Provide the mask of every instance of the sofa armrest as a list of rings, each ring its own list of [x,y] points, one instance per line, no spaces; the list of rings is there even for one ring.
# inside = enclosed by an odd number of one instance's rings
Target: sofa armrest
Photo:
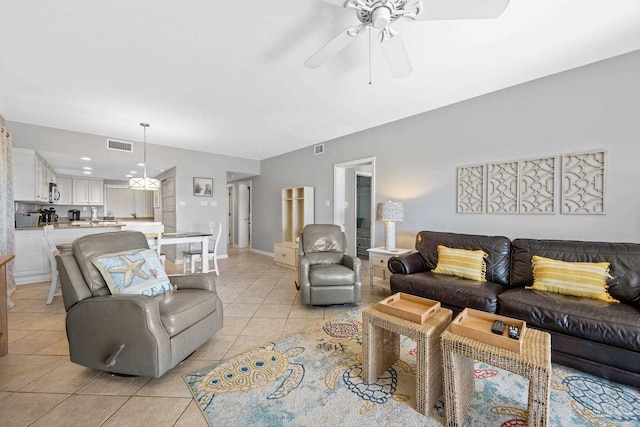
[[[426,262],[422,256],[418,252],[390,258],[388,264],[389,271],[393,274],[410,274],[427,271],[428,269]]]
[[[193,274],[185,274],[169,275],[169,280],[176,289],[199,289],[212,291],[216,291],[216,282],[215,273],[197,273]]]
[[[348,255],[344,255],[342,262],[343,265],[349,268],[354,271],[355,275],[355,283],[360,285],[361,281],[361,261],[359,258]]]

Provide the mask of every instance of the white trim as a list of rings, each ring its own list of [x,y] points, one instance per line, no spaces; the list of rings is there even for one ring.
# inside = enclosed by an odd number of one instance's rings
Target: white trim
[[[334,164],[334,224],[338,225],[344,230],[345,220],[346,222],[344,204],[346,200],[346,169],[369,164],[372,166],[371,178],[371,240],[370,240],[372,247],[375,246],[375,221],[372,219],[375,218],[376,199],[375,195],[376,183],[376,176],[375,157],[365,158],[344,162]]]
[[[271,257],[274,257],[274,253],[260,250],[254,248],[250,248],[250,252],[259,254]]]

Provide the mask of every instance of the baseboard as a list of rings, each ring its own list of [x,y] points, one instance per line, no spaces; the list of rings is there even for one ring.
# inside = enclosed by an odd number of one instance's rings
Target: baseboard
[[[260,250],[251,248],[250,251],[250,252],[259,254],[271,257],[274,257],[274,253]]]

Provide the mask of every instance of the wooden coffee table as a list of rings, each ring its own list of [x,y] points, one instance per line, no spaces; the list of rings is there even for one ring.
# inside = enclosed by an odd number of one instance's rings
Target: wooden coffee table
[[[416,411],[426,415],[437,402],[442,393],[442,373],[440,339],[441,334],[452,321],[452,310],[440,308],[422,324],[416,323],[379,311],[372,306],[363,311],[363,378],[366,383],[374,382],[394,363],[400,358],[400,334],[417,340],[416,381]]]
[[[453,333],[449,330],[445,331],[441,337],[444,377],[444,386],[446,426],[462,426],[475,390],[474,360],[481,361],[496,367],[504,369],[525,377],[529,380],[528,403],[529,410],[528,421],[529,426],[546,426],[548,422],[549,399],[551,375],[551,336],[545,332],[528,328],[524,336],[520,353],[508,350]]]

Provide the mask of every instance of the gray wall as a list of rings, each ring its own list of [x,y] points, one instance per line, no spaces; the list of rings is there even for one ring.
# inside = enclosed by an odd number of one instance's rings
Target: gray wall
[[[147,144],[147,163],[152,164],[167,164],[175,166],[176,176],[176,203],[183,201],[185,206],[176,206],[177,224],[177,231],[208,231],[209,221],[223,221],[223,238],[219,244],[220,255],[226,254],[226,223],[227,209],[226,172],[230,171],[254,174],[260,174],[260,165],[258,161],[151,144]],[[74,154],[80,153],[91,156],[105,156],[105,141],[107,137],[40,126],[17,122],[7,121],[7,127],[11,133],[14,146],[38,150]],[[193,177],[210,177],[214,179],[214,197],[201,197],[193,196],[192,187]],[[120,158],[129,154],[109,151],[109,158]],[[203,201],[208,202],[208,206],[200,206]],[[212,201],[217,203],[216,207],[209,206]],[[142,147],[137,147],[134,142],[134,150]]]
[[[304,185],[315,187],[315,219],[317,223],[333,223],[333,207],[325,207],[324,200],[333,200],[333,164],[372,156],[376,157],[375,201],[395,200],[405,202],[405,222],[396,224],[397,247],[413,247],[416,233],[421,230],[433,230],[522,237],[640,242],[640,203],[638,186],[640,173],[637,163],[640,156],[640,122],[638,118],[640,98],[640,50],[631,53],[489,94],[467,101],[327,142],[324,155],[314,156],[310,147],[261,161],[261,176],[253,178],[254,225],[253,248],[271,253],[281,237],[280,188]],[[599,149],[607,150],[606,215],[465,215],[456,213],[456,166],[592,151]],[[376,224],[376,238],[372,245],[383,245],[383,224]]]

